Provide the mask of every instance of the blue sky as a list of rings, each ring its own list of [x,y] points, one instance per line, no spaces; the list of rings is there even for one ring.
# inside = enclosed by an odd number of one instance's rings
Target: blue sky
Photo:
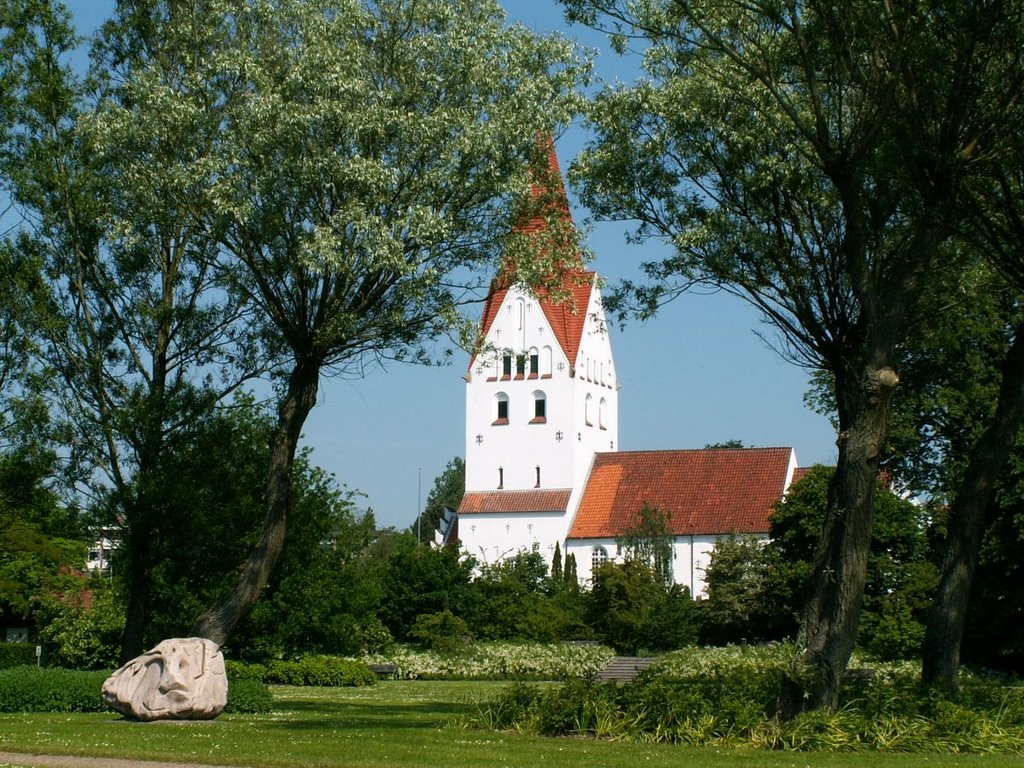
[[[734,296],[689,294],[666,306],[655,319],[613,330],[612,343],[620,383],[620,449],[700,448],[709,443],[738,439],[750,447],[793,446],[802,465],[835,462],[835,435],[828,421],[803,406],[809,373],[779,357],[755,332],[773,339],[772,329],[762,323],[757,312]],[[313,460],[337,477],[338,481],[365,494],[362,504],[372,508],[380,525],[404,527],[412,523],[436,477],[452,457],[464,455],[464,374],[468,357],[457,353],[451,366],[427,368],[402,364],[372,370],[361,380],[326,379],[322,384],[320,400],[307,421],[303,442],[313,448]],[[632,79],[637,63],[620,60],[594,31],[566,26],[556,0],[502,0],[510,18],[540,32],[559,31],[597,50],[596,72],[604,81]],[[656,257],[658,245],[627,245],[622,226],[593,224],[587,242],[595,257],[591,267],[611,282],[635,272],[638,263]],[[91,32],[104,18],[112,2],[77,0],[68,3],[84,33]],[[555,146],[564,172],[588,138],[577,126],[558,139]],[[587,223],[587,212],[572,202],[577,223]]]

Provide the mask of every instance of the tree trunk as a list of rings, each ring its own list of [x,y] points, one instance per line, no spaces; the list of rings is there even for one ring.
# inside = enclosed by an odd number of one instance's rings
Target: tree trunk
[[[121,641],[120,663],[124,664],[142,653],[145,627],[150,588],[149,545],[150,532],[141,525],[131,526],[131,540],[129,544],[129,552],[127,582],[129,586],[126,613],[126,619]]]
[[[291,473],[297,445],[305,420],[316,402],[321,362],[306,357],[297,361],[289,377],[287,390],[279,406],[277,423],[270,442],[265,500],[266,512],[262,534],[241,571],[237,585],[221,597],[198,617],[191,631],[192,635],[209,639],[221,646],[226,641],[237,624],[246,616],[257,601],[283,548],[286,530],[287,514],[291,504]]]
[[[805,584],[805,600],[798,637],[799,651],[781,695],[780,713],[784,719],[790,719],[802,711],[835,707],[841,677],[845,671],[854,646],[865,584],[873,521],[874,499],[879,453],[887,432],[890,403],[897,376],[890,368],[876,365],[870,367],[847,387],[837,376],[837,390],[841,417],[837,469],[830,485],[828,507],[812,570]],[[841,419],[844,412],[850,417]]]
[[[965,474],[949,512],[946,546],[940,581],[928,619],[923,649],[922,682],[949,693],[957,693],[960,654],[967,608],[979,551],[985,528],[986,513],[995,492],[995,486],[1010,457],[1024,417],[1024,323],[1016,328],[1014,341],[1003,363],[1001,387],[994,415],[972,451]]]

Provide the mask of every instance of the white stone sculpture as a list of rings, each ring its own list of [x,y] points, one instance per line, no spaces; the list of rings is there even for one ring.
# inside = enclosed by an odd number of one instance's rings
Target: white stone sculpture
[[[218,645],[204,638],[193,637],[164,640],[151,650],[127,663],[108,678],[103,687],[103,696],[108,706],[129,718],[147,721],[165,719],[211,719],[217,717],[226,706],[228,686],[223,656]]]

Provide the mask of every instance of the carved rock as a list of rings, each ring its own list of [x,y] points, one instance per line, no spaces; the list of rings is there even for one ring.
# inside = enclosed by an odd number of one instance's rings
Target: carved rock
[[[146,721],[166,719],[213,719],[225,709],[227,698],[227,681],[223,656],[218,645],[205,638],[179,638],[165,640],[147,652],[129,662],[111,675],[104,684],[102,692],[107,705],[129,718]]]

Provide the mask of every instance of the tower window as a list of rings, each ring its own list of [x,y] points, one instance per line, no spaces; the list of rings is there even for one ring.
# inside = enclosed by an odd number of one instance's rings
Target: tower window
[[[535,348],[531,348],[529,359],[529,374],[530,378],[537,378],[540,370],[540,356],[538,350]]]
[[[593,399],[591,394],[587,394],[585,400],[585,414],[584,412],[585,419],[585,424],[588,426],[592,426],[593,422],[592,420],[593,416],[592,412],[593,410]]]
[[[512,362],[512,358],[510,354],[503,355],[502,364],[502,376],[505,378],[511,378]]]
[[[498,467],[498,489],[503,489],[503,467]]]
[[[606,399],[602,397],[599,403],[598,412],[598,424],[600,429],[607,429],[607,425],[606,421],[607,417],[607,403]]]
[[[538,390],[533,393],[534,407],[534,416],[529,423],[546,423],[546,396],[544,392]]]
[[[540,489],[541,485],[541,469],[539,465],[536,468],[536,482],[535,487]]]
[[[522,354],[518,354],[516,360],[516,374],[517,378],[525,377],[526,369],[526,356]]]
[[[495,396],[496,404],[496,418],[493,424],[498,425],[509,424],[509,404],[508,397],[504,392],[500,392]]]

